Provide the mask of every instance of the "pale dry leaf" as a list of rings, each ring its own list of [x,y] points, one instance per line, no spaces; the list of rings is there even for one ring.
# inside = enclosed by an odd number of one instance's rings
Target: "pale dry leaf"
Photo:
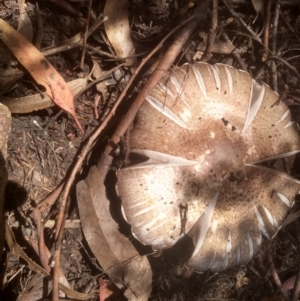
[[[83,231],[89,245],[95,256],[103,268],[113,279],[119,287],[123,285],[125,278],[128,288],[124,293],[132,296],[128,300],[147,300],[151,291],[152,273],[149,263],[146,257],[141,257],[127,238],[120,233],[118,229],[118,225],[111,216],[109,202],[106,197],[105,187],[103,183],[96,167],[92,167],[86,179],[78,183],[76,188],[78,205]]]
[[[252,0],[252,4],[256,12],[257,13],[255,18],[253,22],[254,24],[259,14],[262,14],[260,15],[264,16],[264,1],[262,0]]]
[[[93,59],[94,67],[92,75],[95,79],[99,78],[103,76],[103,72],[100,67],[98,62],[94,60]],[[95,85],[98,92],[105,94],[106,90],[106,84],[104,80]]]
[[[80,181],[76,187],[77,199],[77,203],[79,211],[83,232],[91,250],[105,271],[110,267],[118,264],[118,261],[112,252],[109,245],[106,240],[102,230],[99,224],[99,221],[95,212],[92,201],[89,189],[85,181]]]
[[[33,94],[35,95],[30,95],[18,98],[9,98],[11,97],[0,96],[0,103],[2,103],[8,107],[11,113],[15,113],[19,114],[28,113],[50,107],[54,105],[53,101],[51,100],[49,96],[45,95],[41,96],[41,94]],[[86,86],[87,82],[87,77],[83,78],[79,78],[69,82],[67,84],[71,91],[74,96],[82,89]]]
[[[282,288],[285,290],[292,290],[294,288],[296,277],[296,275],[293,276],[289,278],[282,284]]]
[[[111,0],[106,2],[104,10],[104,16],[108,17],[108,20],[104,24],[105,31],[108,38],[117,55],[122,58],[125,58],[133,55],[135,50],[133,42],[131,38],[131,33],[129,24],[127,7],[128,1],[124,0]],[[129,58],[125,60],[127,65],[132,65],[136,62],[136,58]]]

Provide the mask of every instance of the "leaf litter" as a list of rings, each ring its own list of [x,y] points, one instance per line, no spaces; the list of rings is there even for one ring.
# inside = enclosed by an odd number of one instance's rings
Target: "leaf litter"
[[[118,295],[111,294],[110,281],[114,282],[129,294],[131,288],[138,284],[141,276],[135,275],[133,271],[149,271],[149,264],[144,262],[145,268],[136,267],[132,258],[142,259],[132,247],[130,242],[118,232],[118,225],[110,218],[111,214],[110,208],[115,206],[107,201],[106,190],[95,168],[91,168],[87,177],[78,183],[76,188],[79,207],[79,212],[84,234],[90,248],[94,254],[87,252],[89,258],[95,256],[101,265],[102,271],[96,264],[97,275],[101,274],[98,285],[98,300],[107,300]],[[199,274],[180,276],[180,272],[177,267],[172,266],[172,261],[167,253],[156,259],[149,257],[153,274],[153,292],[149,300],[196,300],[205,298],[212,299],[231,299],[248,300],[252,298],[267,300],[268,295],[274,295],[274,290],[267,290],[268,284],[264,280],[267,269],[262,255],[257,258],[245,268],[219,275]],[[41,166],[39,173],[47,175],[45,169],[49,169],[49,178],[57,172],[53,167],[53,159],[55,155],[59,161],[63,163],[64,153],[71,152],[75,158],[76,152],[72,149],[72,144],[80,145],[67,129],[68,140],[64,142],[60,132],[64,132],[63,126],[53,131],[51,124],[57,124],[56,120],[49,117],[33,117],[45,128],[50,121],[50,137],[58,136],[61,141],[48,141],[55,146],[52,151],[42,149],[32,152],[32,150],[37,150],[38,140],[46,141],[41,133],[31,128],[27,122],[23,121],[24,117],[19,117],[18,127],[13,128],[15,141],[11,140],[10,145],[16,145],[11,154],[15,164],[22,167],[25,171],[20,178],[25,177],[23,183],[30,183],[33,179],[35,184],[30,192],[32,200],[40,200],[40,195],[34,192],[37,188],[37,172],[27,172],[31,170],[35,171],[36,166]],[[291,225],[287,226],[287,235],[279,233],[278,240],[278,256],[282,253],[280,265],[276,260],[278,271],[283,280],[293,276],[295,271],[293,263],[297,262],[296,258],[288,247],[289,240],[295,245],[294,232]],[[152,18],[151,25],[144,10],[138,18],[138,22],[131,24],[131,32],[134,32],[135,40],[143,41],[143,28],[148,39],[146,43],[148,47],[151,42],[151,32],[154,40],[159,36],[158,29],[165,28],[166,20]],[[66,244],[62,251],[66,254],[67,261],[72,261],[73,265],[67,265],[67,269],[72,270],[81,260],[76,251],[68,245],[74,240],[74,236],[81,240],[80,234],[72,234],[71,229],[66,229],[64,239]],[[90,124],[85,120],[92,119],[94,109],[86,98],[94,94],[87,93],[79,106],[79,114],[84,125]],[[170,12],[177,6],[176,16],[180,16],[181,11],[186,11],[187,4],[176,2],[173,7],[171,2],[166,1],[164,5],[170,5],[162,10],[164,18],[167,18],[165,12]],[[50,80],[52,74],[46,72],[46,78],[43,82],[48,88],[50,98],[55,94],[59,98],[63,86],[59,81],[59,87],[53,92],[50,84],[56,82]],[[147,7],[149,15],[161,17],[153,3]],[[120,39],[116,38],[113,47],[118,55],[117,47],[122,47],[122,33],[118,27]],[[130,13],[139,11],[132,8],[143,7],[139,0],[129,3]],[[40,74],[39,69],[44,70],[50,60],[46,59],[38,68],[37,74]],[[68,278],[81,276],[81,280],[86,277],[84,273],[70,273]],[[252,21],[255,17],[255,10],[251,11],[251,2],[246,16],[251,16]],[[109,94],[103,84],[99,93],[106,98]],[[69,218],[78,219],[76,211],[70,211]],[[259,31],[263,27],[259,15],[257,28]],[[95,196],[101,196],[101,202],[97,204],[94,203]],[[231,28],[237,30],[238,26],[235,19]],[[190,50],[185,53],[187,61],[190,57]],[[36,158],[33,164],[29,161],[30,156]],[[134,44],[128,37],[128,29],[126,29],[128,43]],[[131,56],[133,47],[124,56]],[[122,248],[118,241],[122,241],[127,248]],[[46,182],[42,180],[38,185],[45,186]],[[243,9],[243,4],[235,4],[234,8],[238,6]],[[129,264],[133,265],[127,272],[126,268]],[[103,216],[96,216],[98,212],[103,212]],[[149,274],[146,283],[151,283]],[[290,83],[294,81],[289,78],[285,80]],[[134,300],[135,294],[128,300]],[[112,267],[120,267],[119,274],[117,269]],[[48,192],[53,188],[47,186]],[[30,211],[28,204],[25,210]],[[48,238],[49,230],[45,229]],[[105,271],[107,276],[101,277]],[[10,218],[11,225],[15,222]],[[133,288],[132,292],[140,291]],[[91,210],[86,217],[87,210]],[[68,248],[73,251],[67,253]],[[149,293],[148,288],[143,288]],[[89,263],[85,262],[86,268]],[[249,45],[245,48],[251,49]],[[33,266],[28,263],[29,268]],[[94,241],[93,237],[98,237]],[[71,147],[67,147],[69,143]],[[94,214],[94,218],[90,217]]]

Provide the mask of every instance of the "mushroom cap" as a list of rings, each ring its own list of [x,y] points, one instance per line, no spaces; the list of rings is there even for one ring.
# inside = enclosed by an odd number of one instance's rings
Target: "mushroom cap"
[[[169,248],[186,234],[192,238],[194,245],[194,250],[187,263],[191,267],[199,271],[211,270],[217,272],[238,264],[246,263],[259,251],[263,236],[270,239],[275,235],[293,203],[294,196],[299,192],[300,182],[287,174],[268,166],[265,162],[293,155],[300,151],[300,138],[296,124],[291,121],[291,115],[287,106],[278,100],[278,95],[265,84],[260,85],[245,72],[222,64],[210,65],[203,62],[172,69],[148,95],[138,114],[130,138],[131,154],[144,159],[139,163],[123,168],[118,174],[117,190],[122,202],[124,216],[132,227],[132,232],[143,244],[150,245],[155,249]]]

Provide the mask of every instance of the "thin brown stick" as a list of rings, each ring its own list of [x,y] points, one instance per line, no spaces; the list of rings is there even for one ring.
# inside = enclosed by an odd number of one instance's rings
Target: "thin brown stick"
[[[206,62],[210,60],[212,56],[212,52],[216,35],[216,33],[218,25],[218,0],[212,0],[212,7],[211,26],[208,34],[206,48],[204,53],[201,59],[201,61]]]
[[[79,42],[64,45],[49,49],[45,50],[42,50],[41,52],[44,56],[48,56],[63,52],[68,51],[72,49],[78,48],[82,46],[82,40],[77,41]]]
[[[106,57],[111,58],[113,60],[123,61],[127,58],[122,58],[112,54],[106,52],[102,50],[97,48],[90,45],[86,45],[86,48],[93,52],[98,53],[96,54],[102,55]]]
[[[278,26],[280,10],[281,3],[280,5],[280,0],[276,0],[275,5],[274,18],[273,22],[272,35],[273,35],[272,40],[272,45],[271,50],[273,53],[277,53],[277,36]]]
[[[272,33],[272,49],[271,49],[273,53],[277,53],[277,33],[279,17],[280,7],[280,0],[276,0],[275,4],[275,8],[273,24]],[[272,88],[277,92],[278,92],[277,73],[277,69],[276,64],[273,59],[271,62],[272,80]]]
[[[86,50],[87,39],[88,37],[88,32],[90,19],[92,7],[92,4],[93,0],[89,0],[88,15],[86,22],[86,26],[84,35],[82,41],[82,51],[80,65],[80,69],[83,70],[84,68],[84,62]]]
[[[53,274],[53,279],[52,296],[52,300],[55,301],[59,301],[59,284],[61,277],[62,274],[59,263],[60,261],[60,253],[61,251],[60,246],[60,242],[61,242],[64,230],[64,228],[65,227],[61,227],[59,232],[55,234],[57,238],[56,237],[55,250],[54,256],[55,264]],[[62,225],[64,226],[67,218],[67,214],[66,213],[69,212],[70,202],[70,197],[68,197],[68,202],[66,202],[65,212],[64,217],[63,215]]]
[[[123,92],[118,99],[113,108],[107,116],[103,122],[89,138],[86,144],[83,148],[77,160],[65,185],[62,195],[60,205],[60,210],[58,214],[56,226],[56,248],[54,258],[55,258],[55,262],[53,282],[53,288],[55,288],[52,298],[54,301],[58,300],[58,274],[59,266],[60,244],[60,237],[59,233],[62,233],[64,226],[64,220],[67,219],[63,217],[67,215],[66,209],[68,206],[67,198],[72,184],[78,171],[89,151],[94,142],[98,137],[114,114],[117,108],[124,97],[129,87],[141,69],[149,58],[162,47],[163,43],[176,31],[185,24],[189,22],[197,17],[197,21],[204,19],[203,15],[210,3],[210,0],[206,1],[201,3],[195,14],[190,18],[186,20],[179,25],[170,32],[149,55],[141,62],[140,66],[136,69],[135,73],[130,80],[127,85]],[[193,21],[194,27],[195,27],[197,23]],[[162,75],[165,71],[161,71]],[[106,173],[108,170],[106,168]],[[119,140],[119,134],[118,137]]]
[[[47,248],[45,244],[44,235],[44,227],[41,218],[41,214],[39,209],[37,208],[36,207],[33,211],[33,216],[36,226],[37,230],[38,244],[38,254],[43,267],[49,274],[51,270],[51,268],[49,265],[49,259],[47,255],[47,251],[46,250]]]
[[[262,61],[265,62],[268,58],[269,40],[269,33],[271,18],[271,12],[272,0],[268,0],[266,10],[265,19],[265,23],[263,39],[264,51],[262,55]]]
[[[80,40],[77,42],[68,44],[60,46],[46,50],[41,51],[41,52],[44,56],[48,56],[63,52],[68,51],[72,49],[78,48],[82,47],[82,40]],[[122,61],[124,61],[124,58],[121,58],[117,56],[106,52],[96,48],[89,45],[86,45],[86,48],[97,53],[98,54],[104,56],[113,60]]]

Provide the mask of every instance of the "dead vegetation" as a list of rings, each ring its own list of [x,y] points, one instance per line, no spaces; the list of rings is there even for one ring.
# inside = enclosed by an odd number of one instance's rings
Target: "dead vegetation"
[[[299,254],[300,246],[297,197],[288,221],[273,240],[263,245],[263,249],[249,264],[217,274],[206,272],[201,274],[187,270],[173,260],[174,254],[167,250],[158,258],[151,248],[143,246],[132,236],[130,228],[123,218],[114,187],[116,180],[114,172],[127,162],[130,147],[126,133],[145,97],[170,67],[198,61],[227,64],[250,73],[256,81],[268,84],[290,108],[294,121],[299,122],[300,91],[299,86],[300,7],[298,1],[289,0],[217,1],[154,0],[108,1],[30,1],[0,1],[1,35],[0,54],[0,102],[6,105],[12,113],[12,126],[8,142],[8,155],[6,162],[8,177],[5,199],[6,240],[1,278],[1,298],[8,300],[72,299],[77,300],[262,300],[298,300],[300,285]],[[299,180],[299,155],[289,170]],[[52,82],[54,71],[61,81]],[[4,22],[15,28],[4,30]],[[20,40],[19,31],[29,42]],[[101,226],[94,224],[97,219],[102,219]],[[94,196],[102,196],[97,204]],[[40,62],[30,71],[33,62]],[[27,62],[20,64],[20,56]],[[68,83],[68,89],[61,77]]]

